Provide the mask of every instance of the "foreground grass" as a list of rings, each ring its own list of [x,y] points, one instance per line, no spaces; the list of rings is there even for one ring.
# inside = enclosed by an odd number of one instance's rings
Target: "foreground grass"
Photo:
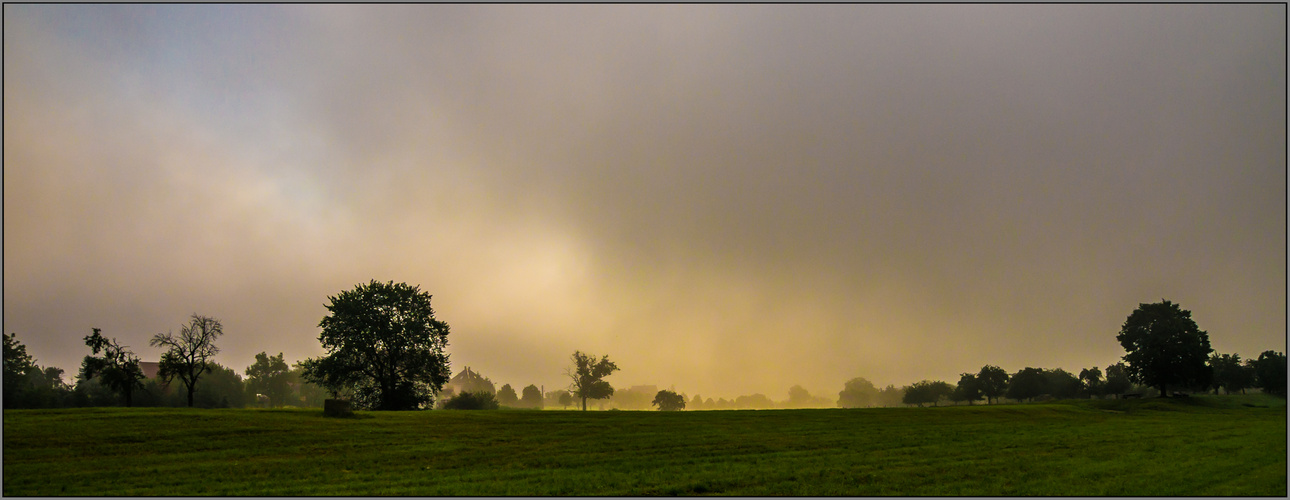
[[[365,413],[354,419],[325,419],[319,410],[85,409],[5,411],[3,421],[3,495],[659,495],[682,494],[769,495],[1254,495],[1283,496],[1287,494],[1285,402],[1265,396],[1210,397],[1176,401],[1085,401],[1035,405],[875,409],[675,412],[453,411]]]

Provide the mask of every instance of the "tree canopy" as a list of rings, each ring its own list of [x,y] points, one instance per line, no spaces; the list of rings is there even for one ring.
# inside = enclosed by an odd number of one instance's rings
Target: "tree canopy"
[[[669,390],[660,390],[654,398],[651,404],[658,407],[662,411],[672,411],[683,410],[686,406],[686,402],[684,396]]]
[[[977,375],[977,382],[982,395],[987,398],[987,403],[991,404],[996,401],[1001,397],[1005,396],[1009,386],[1009,374],[1000,367],[991,365],[984,365]]]
[[[857,377],[845,382],[843,390],[839,392],[839,398],[837,402],[837,406],[843,408],[851,408],[870,407],[876,405],[879,391],[871,381],[861,377]]]
[[[168,381],[178,376],[187,389],[187,405],[193,407],[196,384],[202,375],[208,368],[208,362],[219,350],[214,343],[217,338],[223,334],[221,322],[213,318],[193,314],[188,324],[183,326],[178,337],[170,333],[155,335],[150,342],[153,347],[164,347],[168,350],[162,355],[159,368],[159,376]]]
[[[1269,350],[1262,352],[1254,363],[1255,378],[1259,387],[1267,393],[1285,397],[1287,393],[1287,362],[1285,353]]]
[[[85,379],[99,377],[102,384],[122,396],[127,407],[132,406],[134,390],[145,387],[142,381],[145,377],[139,364],[139,360],[131,351],[117,343],[116,338],[110,339],[103,336],[99,328],[92,328],[92,334],[84,338],[86,345],[90,347],[92,354],[83,359],[80,376]]]
[[[594,355],[586,354],[576,350],[572,357],[573,367],[566,373],[572,380],[570,387],[571,393],[582,401],[582,410],[586,411],[586,405],[587,399],[605,399],[613,395],[614,391],[613,387],[603,379],[619,369],[605,354],[598,362]]]
[[[290,368],[286,362],[282,353],[276,356],[268,356],[266,352],[262,352],[255,355],[255,362],[244,371],[247,377],[245,381],[246,389],[255,394],[261,394],[267,397],[270,405],[275,407],[282,406],[291,394],[290,382]]]
[[[336,393],[348,393],[356,407],[380,410],[409,410],[429,406],[434,396],[450,378],[449,356],[446,352],[449,325],[435,318],[431,302],[431,295],[405,283],[381,283],[374,280],[330,297],[326,307],[329,312],[318,325],[322,328],[319,339],[327,355],[304,362],[306,378]]]
[[[1133,381],[1158,388],[1163,398],[1168,396],[1167,387],[1207,385],[1210,371],[1206,363],[1212,351],[1207,333],[1198,327],[1191,317],[1191,313],[1166,299],[1158,303],[1142,304],[1129,315],[1116,338],[1127,352],[1123,358],[1127,364],[1128,374]]]

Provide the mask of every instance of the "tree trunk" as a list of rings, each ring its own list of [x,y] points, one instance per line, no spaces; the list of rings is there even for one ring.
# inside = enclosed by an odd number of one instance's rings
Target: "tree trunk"
[[[584,395],[581,399],[582,403],[582,411],[587,411],[587,399]]]
[[[1164,384],[1160,384],[1162,385],[1159,387],[1160,393],[1160,397],[1168,398],[1169,396],[1166,390],[1168,385]]]
[[[195,384],[190,383],[187,387],[187,406],[191,408],[194,404],[194,400]]]

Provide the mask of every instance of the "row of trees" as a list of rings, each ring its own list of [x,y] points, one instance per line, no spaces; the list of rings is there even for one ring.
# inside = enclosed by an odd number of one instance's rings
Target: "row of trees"
[[[321,406],[325,393],[321,388],[303,380],[303,367],[289,367],[280,352],[276,357],[260,353],[253,364],[244,371],[245,376],[209,359],[218,351],[213,342],[223,330],[218,320],[195,315],[178,336],[159,333],[153,340],[153,344],[166,347],[155,377],[148,378],[137,355],[114,339],[104,336],[101,329],[95,328],[84,340],[91,353],[84,358],[80,371],[71,384],[63,381],[64,369],[53,367],[39,367],[15,334],[4,334],[4,407],[9,408],[44,408],[98,406],[187,406],[191,407],[296,406]]]

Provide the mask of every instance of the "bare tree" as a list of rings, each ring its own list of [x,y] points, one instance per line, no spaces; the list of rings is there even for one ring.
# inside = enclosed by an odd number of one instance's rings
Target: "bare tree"
[[[193,314],[188,325],[183,326],[178,337],[170,333],[156,334],[150,342],[151,346],[168,348],[160,360],[159,376],[169,382],[177,375],[185,385],[187,390],[187,405],[192,408],[194,401],[195,384],[203,373],[207,371],[207,361],[220,351],[214,344],[215,339],[222,334],[222,326],[218,320]]]

